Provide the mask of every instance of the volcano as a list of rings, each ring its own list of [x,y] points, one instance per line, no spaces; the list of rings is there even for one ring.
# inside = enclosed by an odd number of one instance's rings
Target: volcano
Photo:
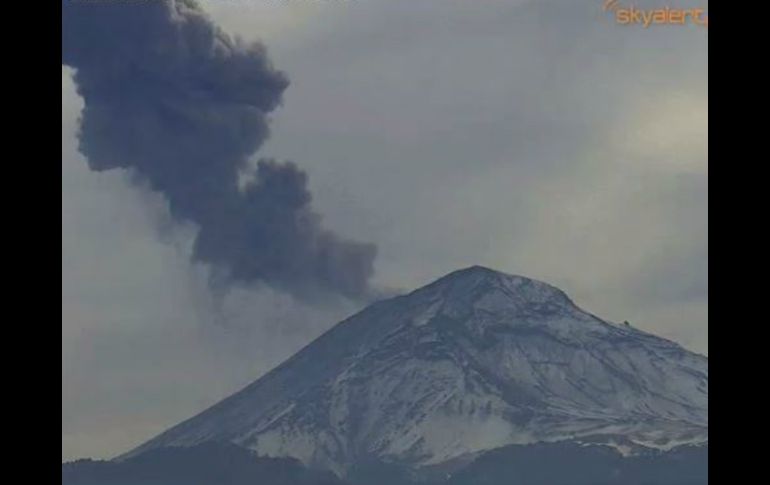
[[[667,340],[622,323],[607,322],[579,308],[563,291],[542,282],[477,266],[452,273],[409,294],[378,302],[341,322],[273,370],[239,392],[165,432],[124,456],[131,457],[155,448],[192,447],[208,442],[227,442],[255,451],[262,456],[295,458],[309,466],[331,470],[341,475],[361,463],[372,459],[420,470],[468,460],[486,451],[506,446],[562,442],[610,445],[631,454],[638,447],[666,450],[682,445],[708,444],[708,359]]]

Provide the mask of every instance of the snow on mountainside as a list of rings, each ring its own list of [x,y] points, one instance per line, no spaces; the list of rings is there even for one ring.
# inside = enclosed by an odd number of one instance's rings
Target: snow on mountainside
[[[211,440],[234,442],[268,456],[292,456],[308,464],[344,473],[351,465],[371,458],[403,464],[416,468],[437,465],[504,445],[576,439],[668,448],[681,443],[707,442],[708,417],[708,360],[674,343],[624,325],[609,323],[579,309],[562,291],[548,284],[479,267],[471,267],[448,275],[413,293],[376,303],[345,320],[268,374],[219,404],[169,430],[129,454],[163,446],[188,446]]]

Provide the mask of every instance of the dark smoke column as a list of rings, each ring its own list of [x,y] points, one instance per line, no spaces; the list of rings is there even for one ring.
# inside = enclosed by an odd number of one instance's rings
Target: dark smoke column
[[[320,217],[312,209],[306,174],[293,164],[259,160],[256,176],[243,187],[237,183],[250,158],[269,136],[267,115],[279,105],[289,79],[272,67],[263,46],[233,40],[216,27],[193,0],[62,0],[62,63],[76,69],[74,79],[84,102],[78,145],[92,170],[129,169],[141,180],[166,196],[174,220],[195,222],[199,229],[193,252],[193,260],[210,264],[219,279],[231,284],[249,284],[261,281],[306,299],[332,292],[353,298],[367,298],[376,249],[373,245],[346,241],[322,227]]]

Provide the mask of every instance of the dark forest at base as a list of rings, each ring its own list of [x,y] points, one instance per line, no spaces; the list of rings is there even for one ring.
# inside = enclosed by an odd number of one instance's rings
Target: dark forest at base
[[[189,448],[156,449],[122,462],[82,460],[62,465],[62,485],[420,485],[704,485],[708,483],[708,447],[681,446],[668,452],[651,452],[625,458],[615,449],[604,446],[586,446],[571,442],[527,445],[511,445],[484,453],[468,465],[443,479],[418,480],[407,470],[389,464],[371,462],[363,463],[351,470],[347,478],[343,480],[326,471],[310,470],[294,459],[258,457],[250,451],[228,444],[205,444]]]

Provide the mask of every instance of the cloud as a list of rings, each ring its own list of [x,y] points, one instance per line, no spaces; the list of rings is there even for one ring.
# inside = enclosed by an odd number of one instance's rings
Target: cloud
[[[192,252],[193,260],[211,265],[219,284],[264,282],[307,299],[332,292],[350,298],[368,298],[376,247],[347,240],[326,229],[311,204],[306,175],[294,164],[260,159],[254,177],[239,185],[252,154],[268,139],[268,114],[278,106],[289,81],[284,74],[274,69],[262,45],[232,39],[215,26],[192,0],[141,2],[63,0],[62,63],[76,68],[74,79],[84,104],[79,135],[81,152],[87,157],[91,170],[130,169],[139,181],[165,196],[173,219],[197,225],[199,232]]]

